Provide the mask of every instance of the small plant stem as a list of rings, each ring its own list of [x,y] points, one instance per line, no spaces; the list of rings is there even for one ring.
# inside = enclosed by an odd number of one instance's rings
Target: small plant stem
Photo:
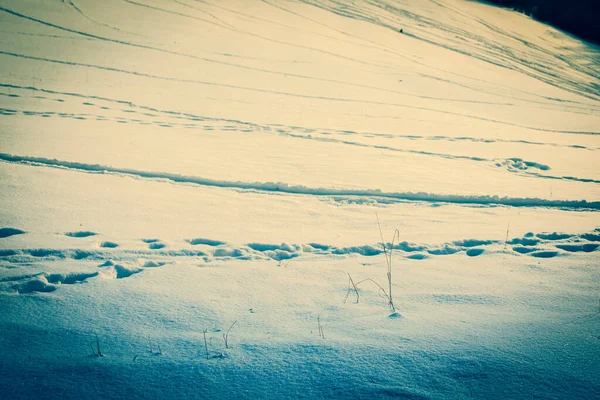
[[[388,268],[387,276],[388,280],[389,291],[388,300],[389,300],[388,304],[391,310],[394,312],[396,311],[393,301],[392,294],[392,256],[395,240],[397,236],[399,240],[399,231],[396,229],[393,236],[391,244],[390,243],[389,254],[384,240],[380,223],[377,212],[376,215],[381,241],[381,243]]]
[[[318,333],[321,338],[322,336],[322,339],[325,339],[324,332],[322,327],[320,323],[320,315],[318,315]]]
[[[356,285],[351,277],[349,273],[348,272],[349,279],[352,286],[355,292],[357,297],[356,302],[358,305],[360,296],[357,288]],[[349,288],[348,293],[350,292],[350,289]]]
[[[509,220],[506,233],[505,241],[504,245],[503,252],[506,250],[509,233],[510,225],[510,220]]]
[[[101,351],[99,339],[100,338],[96,337],[97,353],[98,356],[103,357],[104,357],[104,356]]]
[[[237,322],[237,319],[229,328],[223,336],[225,344],[226,349],[228,349],[228,335],[230,331]]]
[[[203,330],[204,338],[205,348],[206,354],[206,358],[208,361],[209,357],[207,342],[206,335],[207,331],[206,329]]]

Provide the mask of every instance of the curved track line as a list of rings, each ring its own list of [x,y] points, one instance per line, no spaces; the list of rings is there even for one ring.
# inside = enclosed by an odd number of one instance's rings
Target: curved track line
[[[463,117],[483,121],[510,126],[538,131],[571,134],[589,134],[593,135],[600,134],[600,132],[571,131],[550,129],[529,126],[467,114],[458,113],[450,111],[436,109],[427,107],[413,106],[405,104],[343,98],[309,95],[256,88],[211,82],[187,79],[181,79],[125,70],[111,67],[106,67],[92,64],[88,64],[30,56],[22,54],[0,51],[0,54],[15,57],[60,64],[74,66],[92,68],[156,79],[179,82],[230,88],[292,97],[339,102],[388,106],[412,109]]]
[[[385,192],[378,189],[352,189],[312,188],[301,185],[290,185],[286,183],[226,181],[163,172],[143,171],[133,169],[65,161],[38,157],[18,156],[4,153],[0,153],[0,159],[5,162],[72,170],[88,173],[111,173],[149,179],[164,179],[172,182],[194,184],[202,186],[225,188],[300,195],[333,197],[331,196],[381,198],[403,201],[449,203],[467,205],[471,204],[488,205],[502,205],[516,207],[539,207],[584,210],[600,210],[600,201],[572,200],[552,200],[537,198],[516,198],[492,196],[468,196],[447,194],[400,192]]]

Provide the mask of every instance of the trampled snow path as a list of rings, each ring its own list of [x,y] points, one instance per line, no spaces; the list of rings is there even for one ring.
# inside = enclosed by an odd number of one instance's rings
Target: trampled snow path
[[[383,256],[384,251],[380,244],[372,244],[342,247],[319,243],[295,244],[249,243],[239,247],[233,246],[219,240],[200,238],[185,239],[168,245],[158,238],[140,239],[145,246],[140,245],[127,248],[114,241],[94,239],[99,233],[88,231],[76,231],[63,234],[74,239],[86,239],[83,244],[75,248],[11,248],[7,246],[0,250],[0,267],[12,273],[1,280],[0,290],[15,291],[19,293],[48,292],[56,290],[56,284],[80,283],[97,276],[113,276],[118,279],[142,272],[144,268],[154,268],[182,262],[204,264],[238,259],[251,261],[272,259],[280,262],[306,256]],[[594,231],[578,235],[562,233],[527,233],[523,238],[508,238],[504,241],[471,239],[460,240],[435,246],[405,242],[393,244],[396,257],[411,260],[422,260],[432,257],[461,253],[468,257],[476,257],[486,253],[521,255],[537,258],[553,258],[559,256],[567,256],[571,253],[593,253],[600,247],[600,227]],[[72,272],[65,275],[35,272],[38,263],[55,262],[61,260],[103,261],[98,272]],[[0,239],[27,233],[23,230],[12,228],[0,228]]]
[[[0,353],[0,398],[407,398],[430,399],[481,398],[593,398],[599,391],[598,249],[600,237],[600,54],[597,48],[519,14],[475,2],[455,0],[358,1],[300,0],[281,1],[149,0],[0,0]],[[397,229],[390,286],[377,221],[386,240]],[[398,314],[390,312],[385,292],[392,291]]]

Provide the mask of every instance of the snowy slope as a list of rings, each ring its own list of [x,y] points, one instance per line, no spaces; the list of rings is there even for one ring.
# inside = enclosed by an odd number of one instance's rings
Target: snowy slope
[[[94,0],[0,0],[0,306],[0,398],[118,398],[122,397],[243,398],[600,398],[600,276],[598,265],[600,235],[600,50],[515,12],[463,0],[300,1]],[[378,283],[389,291],[377,217],[386,241],[394,239],[392,290],[400,317],[392,319]],[[359,282],[359,298],[351,288],[349,276]],[[227,345],[223,336],[234,322]],[[99,341],[104,357],[95,355]]]

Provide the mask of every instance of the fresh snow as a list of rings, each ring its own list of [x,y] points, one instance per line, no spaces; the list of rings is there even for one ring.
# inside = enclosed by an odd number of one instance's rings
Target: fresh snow
[[[0,359],[0,399],[65,398],[426,399],[600,399],[600,157],[600,52],[598,48],[518,13],[476,2],[457,0],[339,1],[319,0],[207,1],[189,0],[0,0]],[[388,267],[381,237],[391,251],[393,310],[388,306]]]

